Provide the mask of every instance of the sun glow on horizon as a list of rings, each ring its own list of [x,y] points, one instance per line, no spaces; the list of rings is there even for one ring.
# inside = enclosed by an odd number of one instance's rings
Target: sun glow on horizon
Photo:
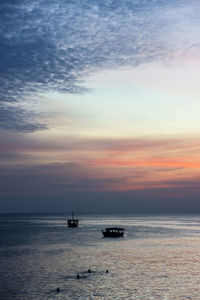
[[[43,195],[57,199],[57,194],[64,200],[68,194],[76,199],[78,191],[99,191],[103,193],[109,191],[152,190],[157,191],[159,197],[165,199],[166,191],[179,197],[183,193],[197,197],[200,189],[200,121],[200,92],[199,75],[200,63],[199,22],[200,6],[198,1],[140,1],[136,0],[118,1],[62,1],[59,5],[55,0],[47,1],[33,0],[30,4],[22,2],[2,2],[1,37],[2,66],[0,70],[0,94],[1,98],[0,125],[1,142],[0,147],[0,170],[2,194],[9,199],[26,199],[27,195],[37,196],[38,200]],[[10,182],[13,187],[10,191]]]

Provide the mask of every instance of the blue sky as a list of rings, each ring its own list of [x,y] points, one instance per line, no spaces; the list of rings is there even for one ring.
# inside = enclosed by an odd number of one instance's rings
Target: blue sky
[[[186,1],[155,0],[93,1],[44,1],[40,0],[28,1],[23,0],[13,1],[0,1],[0,117],[1,211],[59,211],[75,209],[98,211],[104,211],[102,204],[107,200],[107,207],[111,212],[115,199],[117,206],[127,200],[126,208],[138,211],[147,210],[153,207],[155,211],[173,211],[173,203],[177,203],[175,211],[184,206],[184,211],[200,210],[198,203],[200,161],[198,156],[200,145],[199,139],[200,87],[199,80],[200,50],[200,6],[198,0]],[[102,196],[98,201],[93,200],[97,194]],[[186,200],[191,196],[194,204]]]

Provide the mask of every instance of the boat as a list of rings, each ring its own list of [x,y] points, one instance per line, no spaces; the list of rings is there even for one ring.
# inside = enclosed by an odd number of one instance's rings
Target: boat
[[[68,224],[68,227],[78,227],[79,220],[74,218],[74,213],[72,210],[72,218],[67,220]]]
[[[105,230],[102,230],[102,233],[104,237],[123,237],[124,235],[124,228],[116,227],[108,227],[110,228],[105,228]]]

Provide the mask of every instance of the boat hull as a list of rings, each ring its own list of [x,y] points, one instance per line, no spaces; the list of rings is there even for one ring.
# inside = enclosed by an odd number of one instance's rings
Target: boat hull
[[[69,220],[68,221],[68,227],[73,227],[71,228],[78,227],[78,224],[79,220],[71,219]]]
[[[124,232],[110,232],[102,231],[103,236],[105,237],[109,237],[113,238],[122,237],[124,236]]]

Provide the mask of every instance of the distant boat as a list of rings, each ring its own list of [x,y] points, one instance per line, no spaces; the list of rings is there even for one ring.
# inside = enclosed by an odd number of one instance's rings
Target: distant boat
[[[68,224],[68,227],[78,227],[79,220],[74,218],[74,213],[72,210],[72,218],[67,220]]]
[[[109,227],[111,228],[107,228],[103,231],[102,229],[102,233],[104,237],[123,237],[124,235],[124,228],[114,227]]]

